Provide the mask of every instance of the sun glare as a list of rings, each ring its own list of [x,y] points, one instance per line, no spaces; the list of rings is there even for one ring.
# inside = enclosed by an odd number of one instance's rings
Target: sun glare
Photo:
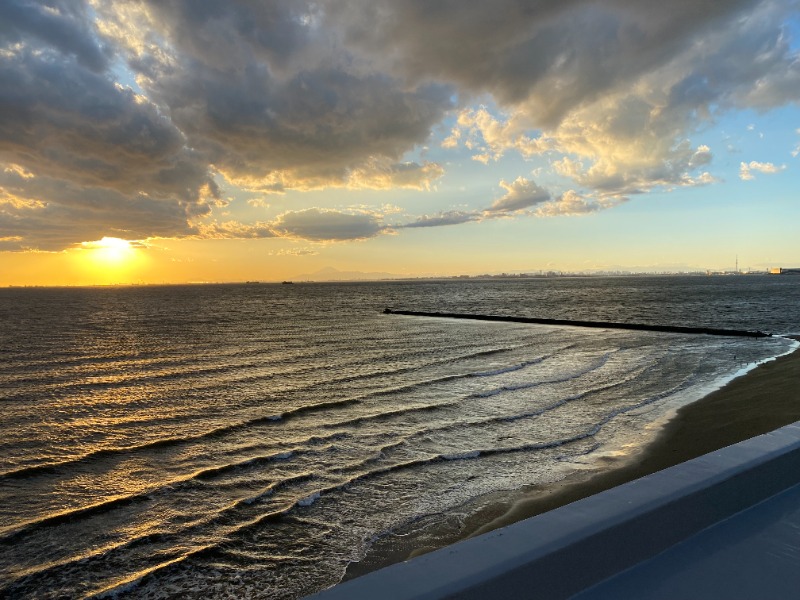
[[[89,275],[92,282],[100,284],[129,283],[137,271],[143,258],[140,248],[142,247],[140,243],[113,237],[104,237],[100,240],[80,243],[78,256],[85,272]]]
[[[135,254],[135,250],[129,241],[123,239],[111,237],[103,237],[100,241],[84,242],[81,245],[82,249],[91,251],[91,255],[92,259],[109,264],[121,264],[133,258]]]

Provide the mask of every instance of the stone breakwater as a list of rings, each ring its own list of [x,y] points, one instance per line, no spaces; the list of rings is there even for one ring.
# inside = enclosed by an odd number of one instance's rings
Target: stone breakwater
[[[565,326],[646,331],[689,334],[701,334],[721,336],[744,337],[771,337],[771,334],[759,331],[755,331],[701,327],[693,327],[598,321],[594,321],[524,317],[500,315],[488,315],[460,313],[412,311],[386,308],[384,314],[425,317],[431,317],[457,319],[466,319],[486,321],[524,323]]]

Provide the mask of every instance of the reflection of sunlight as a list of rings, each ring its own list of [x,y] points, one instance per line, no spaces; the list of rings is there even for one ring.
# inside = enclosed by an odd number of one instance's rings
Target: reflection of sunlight
[[[100,280],[99,283],[121,283],[125,281],[129,273],[141,259],[138,249],[142,245],[137,242],[132,243],[123,239],[112,237],[103,237],[101,240],[81,243],[80,248],[83,252],[80,253],[81,263],[93,272],[93,278]]]

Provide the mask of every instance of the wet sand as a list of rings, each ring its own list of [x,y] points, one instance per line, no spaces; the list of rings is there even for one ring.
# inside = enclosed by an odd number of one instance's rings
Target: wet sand
[[[800,420],[800,349],[792,354],[762,365],[702,399],[680,409],[655,440],[636,455],[625,461],[609,459],[602,470],[576,474],[554,484],[527,487],[510,494],[495,494],[475,500],[474,510],[465,521],[452,515],[414,524],[408,531],[399,531],[378,541],[361,562],[350,564],[344,579],[350,579],[392,564],[553,509],[646,475]]]

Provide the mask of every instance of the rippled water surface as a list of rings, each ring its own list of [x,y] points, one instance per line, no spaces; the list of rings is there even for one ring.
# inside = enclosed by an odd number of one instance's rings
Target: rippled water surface
[[[381,314],[383,307],[765,330],[782,334],[800,332],[800,278],[751,276],[477,281],[0,290],[0,595],[18,598],[85,597],[112,592],[133,597],[217,597],[296,598],[337,582],[349,561],[358,560],[377,537],[428,515],[442,514],[484,493],[555,481],[628,444],[646,444],[660,418],[756,362],[787,352],[793,344],[784,338],[748,339],[421,318]]]

